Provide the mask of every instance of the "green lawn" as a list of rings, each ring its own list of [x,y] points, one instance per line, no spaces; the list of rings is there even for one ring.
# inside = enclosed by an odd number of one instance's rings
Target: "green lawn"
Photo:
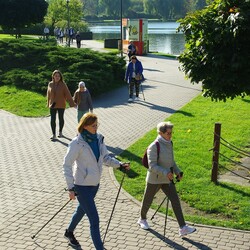
[[[211,182],[212,151],[209,150],[213,147],[213,140],[214,124],[219,121],[222,125],[221,136],[229,142],[238,147],[246,150],[250,143],[250,97],[242,99],[238,98],[225,102],[213,102],[201,96],[200,95],[167,119],[174,123],[174,132],[173,136],[175,156],[176,162],[184,172],[184,180],[176,185],[181,199],[192,208],[192,212],[185,214],[185,218],[189,221],[197,223],[250,230],[250,187],[246,187],[234,184],[224,183],[215,184]],[[125,190],[141,202],[145,185],[145,180],[146,170],[141,164],[141,158],[146,148],[156,138],[156,130],[155,128],[121,154],[121,159],[131,162],[131,170],[124,182],[123,186]],[[237,153],[221,146],[221,153],[231,159],[240,160]],[[233,168],[227,160],[220,158],[220,164],[229,168]],[[121,180],[122,173],[116,170],[115,174],[118,180]],[[158,204],[153,204],[153,208],[158,207]],[[224,171],[220,168],[220,172]],[[164,208],[160,210],[164,212]]]
[[[15,36],[16,35],[4,34],[0,34],[0,38],[1,40],[4,39],[13,39],[11,38],[16,39]],[[22,35],[22,38],[21,39],[29,40],[33,40],[38,38],[38,36],[30,35]]]
[[[250,211],[250,187],[246,187],[234,184],[224,183],[220,183],[216,185],[211,182],[212,151],[214,124],[219,121],[222,125],[221,136],[229,142],[238,147],[245,150],[250,143],[250,108],[249,110],[250,96],[243,99],[239,98],[225,102],[212,102],[204,97],[198,96],[185,106],[167,119],[174,123],[174,132],[173,137],[176,162],[184,172],[184,177],[182,182],[178,183],[177,188],[181,199],[187,204],[194,209],[195,212],[185,214],[185,218],[189,221],[197,223],[249,230],[250,226],[250,219],[249,215]],[[3,86],[0,89],[0,108],[20,116],[27,116],[34,117],[45,116],[49,114],[49,110],[46,106],[46,97],[30,91],[20,90],[15,87]],[[141,158],[146,148],[156,136],[156,131],[155,128],[122,153],[121,159],[131,162],[131,170],[124,182],[123,188],[141,202],[144,190],[146,170],[141,164]],[[227,150],[225,147],[221,147],[221,154],[238,161],[240,156],[235,152]],[[219,164],[232,168],[229,161],[221,158]],[[119,171],[114,172],[118,180],[121,180],[123,174]],[[156,208],[158,204],[153,204],[152,207]],[[163,207],[160,211],[165,212]]]
[[[225,102],[214,102],[201,96],[198,96],[180,110],[167,119],[175,124],[173,137],[176,163],[181,167],[184,172],[184,178],[182,182],[178,183],[177,188],[181,199],[196,212],[184,214],[187,220],[197,223],[250,230],[250,188],[234,184],[222,183],[215,185],[211,182],[212,151],[214,124],[219,121],[222,125],[222,137],[239,148],[249,151],[250,139],[250,96],[243,99],[239,98]],[[46,106],[46,97],[40,94],[34,92],[22,90],[12,86],[0,86],[0,108],[20,116],[31,117],[49,116],[49,110]],[[140,201],[144,192],[146,170],[141,164],[141,159],[146,147],[156,138],[156,129],[150,131],[142,138],[122,153],[121,158],[131,162],[131,169],[124,183],[124,189]],[[231,159],[240,160],[240,155],[221,146],[221,153]],[[221,158],[220,164],[229,168],[233,168],[228,160]],[[115,173],[118,180],[121,180],[122,172],[116,171]],[[156,208],[158,204],[153,204],[152,207]],[[160,211],[164,212],[164,208]]]
[[[2,109],[10,112],[14,114],[19,116],[30,117],[38,117],[45,116],[49,115],[49,109],[45,106],[47,105],[47,101],[46,97],[31,91],[23,90],[15,88],[17,87],[11,86],[1,86],[0,89],[0,109]]]

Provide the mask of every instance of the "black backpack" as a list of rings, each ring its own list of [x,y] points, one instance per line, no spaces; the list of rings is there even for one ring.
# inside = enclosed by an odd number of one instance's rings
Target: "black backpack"
[[[147,153],[147,149],[146,149],[142,158],[142,164],[145,168],[149,168],[148,161]],[[160,147],[160,145],[158,141],[155,141],[155,143],[157,147],[157,160],[159,159]]]

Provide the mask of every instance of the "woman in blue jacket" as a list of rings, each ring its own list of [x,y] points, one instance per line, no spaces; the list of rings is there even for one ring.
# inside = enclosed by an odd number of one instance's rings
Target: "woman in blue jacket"
[[[139,99],[139,88],[140,84],[143,80],[143,68],[142,64],[137,58],[134,54],[132,57],[131,55],[131,59],[127,67],[127,69],[125,75],[125,80],[129,85],[129,97],[128,102],[132,102],[133,101],[133,97],[134,87],[135,89],[135,95],[136,93],[135,101],[138,101]]]

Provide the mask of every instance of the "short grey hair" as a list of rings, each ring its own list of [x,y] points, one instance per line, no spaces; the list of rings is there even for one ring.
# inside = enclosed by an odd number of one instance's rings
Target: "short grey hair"
[[[158,134],[160,132],[164,133],[168,130],[166,129],[172,129],[174,125],[172,123],[168,121],[169,122],[160,122],[157,126],[157,130]]]

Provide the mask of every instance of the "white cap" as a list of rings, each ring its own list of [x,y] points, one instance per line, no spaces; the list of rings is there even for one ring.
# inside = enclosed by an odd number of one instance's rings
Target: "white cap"
[[[85,87],[85,83],[82,81],[80,82],[79,83],[79,88],[82,87],[86,88]]]

